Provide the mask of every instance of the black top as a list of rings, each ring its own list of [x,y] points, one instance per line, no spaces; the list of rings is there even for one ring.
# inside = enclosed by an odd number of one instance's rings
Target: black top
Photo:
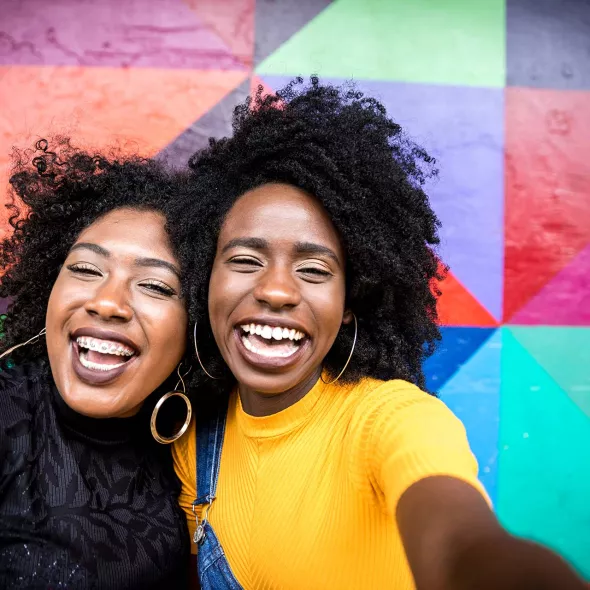
[[[150,437],[148,417],[141,412],[136,417],[121,419],[94,419],[80,415],[67,406],[57,391],[47,369],[40,365],[0,372],[0,588],[29,589],[65,588],[106,590],[165,588],[176,590],[184,587],[189,553],[189,542],[185,518],[177,503],[179,484],[173,472],[169,448],[160,446]]]

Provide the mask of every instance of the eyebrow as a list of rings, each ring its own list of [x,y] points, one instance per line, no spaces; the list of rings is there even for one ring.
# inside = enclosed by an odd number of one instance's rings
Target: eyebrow
[[[342,264],[334,251],[328,247],[310,242],[297,242],[295,245],[295,251],[299,254],[322,255],[329,257],[339,265]],[[269,245],[267,241],[261,238],[248,237],[236,238],[229,241],[222,249],[222,253],[236,247],[242,247],[260,250],[268,249]]]
[[[327,256],[340,265],[340,261],[338,257],[335,252],[331,249],[325,246],[309,242],[298,242],[295,247],[297,253],[304,254],[318,255],[322,255]]]
[[[134,266],[143,268],[154,267],[167,269],[174,273],[179,279],[181,276],[180,270],[173,264],[162,259],[146,257],[136,258],[133,264]],[[74,245],[70,250],[70,252],[81,249],[89,250],[107,259],[111,257],[111,253],[103,247],[93,243],[80,242]]]
[[[71,247],[70,252],[80,249],[86,249],[91,251],[105,258],[110,258],[110,252],[104,248],[96,244],[92,243],[87,243],[81,242],[75,244]]]
[[[259,250],[263,250],[268,248],[268,242],[262,238],[248,237],[242,238],[235,238],[231,240],[223,247],[222,252],[223,253],[233,248],[242,247]]]
[[[155,258],[139,258],[134,261],[134,266],[141,267],[153,267],[164,268],[169,270],[173,273],[180,279],[181,275],[180,270],[173,264],[164,260]]]

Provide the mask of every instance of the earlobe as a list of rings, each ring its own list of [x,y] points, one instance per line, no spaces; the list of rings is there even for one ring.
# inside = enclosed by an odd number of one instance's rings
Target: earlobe
[[[344,311],[342,322],[343,326],[351,323],[353,318],[353,312],[349,309],[348,309]]]

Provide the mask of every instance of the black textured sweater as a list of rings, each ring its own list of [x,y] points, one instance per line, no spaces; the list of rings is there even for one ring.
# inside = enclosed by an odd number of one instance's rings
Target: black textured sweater
[[[127,419],[93,419],[78,414],[66,405],[44,367],[35,365],[0,372],[0,588],[28,589],[67,588],[118,590],[122,589],[183,588],[189,549],[185,519],[177,504],[178,484],[171,465],[169,450],[151,440],[147,416],[142,413]]]

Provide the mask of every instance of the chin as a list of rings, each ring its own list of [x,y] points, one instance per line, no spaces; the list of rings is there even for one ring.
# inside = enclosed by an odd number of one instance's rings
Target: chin
[[[291,370],[288,372],[264,372],[252,370],[248,367],[244,367],[232,372],[237,380],[238,384],[266,396],[278,395],[296,387],[308,378],[308,374],[302,370]]]

